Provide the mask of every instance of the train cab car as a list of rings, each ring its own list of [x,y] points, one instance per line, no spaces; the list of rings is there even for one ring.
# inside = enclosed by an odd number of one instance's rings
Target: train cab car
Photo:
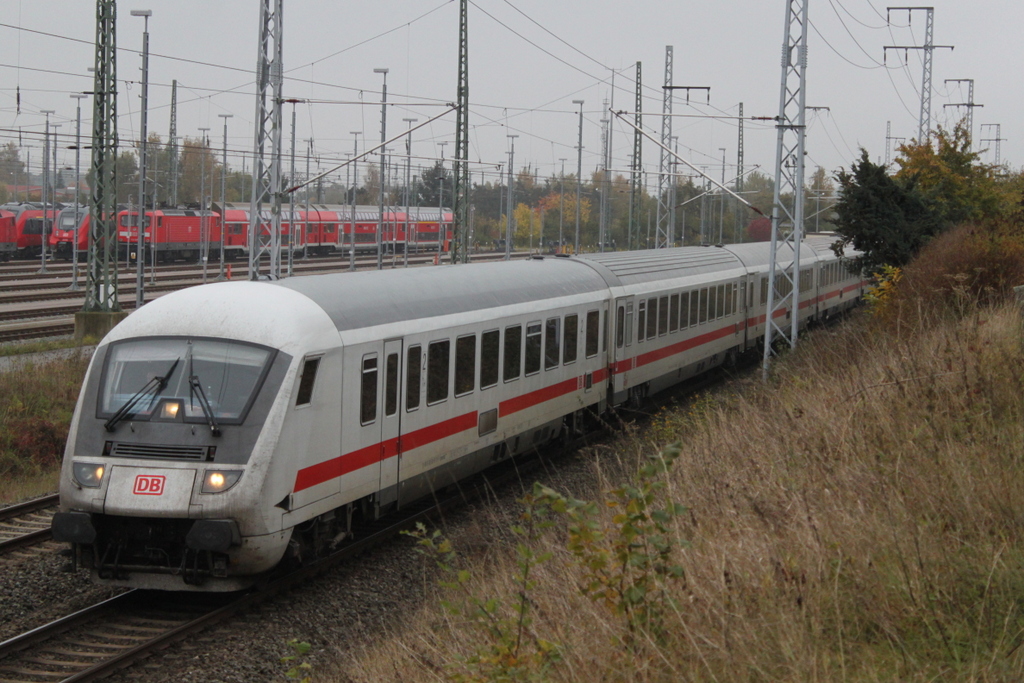
[[[248,586],[286,557],[299,561],[318,556],[358,530],[353,519],[373,519],[456,483],[492,465],[579,430],[609,408],[639,399],[705,371],[763,343],[768,244],[698,247],[527,259],[495,263],[360,272],[197,286],[165,295],[132,313],[96,347],[70,427],[60,481],[60,509],[51,522],[54,539],[72,544],[74,559],[113,585],[174,590],[235,590]],[[777,316],[798,315],[806,321],[835,305],[833,291],[854,292],[863,282],[832,254],[804,243],[799,262],[813,273],[796,312],[781,308]]]
[[[48,236],[53,226],[54,221],[62,205],[52,206],[46,210],[45,223],[44,227],[44,212],[42,204],[28,203],[13,205],[10,209],[15,215],[16,254],[20,257],[27,258],[39,256],[42,248],[42,237],[44,229]]]
[[[0,210],[0,261],[6,261],[13,257],[17,250],[17,234],[15,228],[15,215],[12,211]]]
[[[213,259],[218,259],[222,233],[220,214],[211,211],[181,210],[159,210],[144,212],[143,227],[144,248],[147,259],[155,254],[157,261],[172,261],[179,260],[198,261],[205,251]],[[127,252],[134,256],[138,239],[138,212],[125,210],[118,213],[118,236],[119,252],[122,256]]]

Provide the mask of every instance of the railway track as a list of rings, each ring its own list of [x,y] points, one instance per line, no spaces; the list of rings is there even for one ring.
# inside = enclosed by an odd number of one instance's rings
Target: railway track
[[[345,561],[389,539],[444,510],[488,495],[495,488],[517,480],[541,466],[544,461],[541,455],[514,463],[508,462],[479,476],[437,500],[429,500],[388,516],[368,526],[358,540],[348,542],[331,555],[271,580],[250,592],[227,594],[194,593],[189,594],[136,590],[130,591],[0,643],[0,681],[61,681],[65,683],[88,681],[104,677],[211,626],[245,612],[305,583]]]
[[[3,290],[0,294],[0,343],[70,335],[74,330],[74,315],[84,305],[84,295],[81,289],[74,291],[68,289],[72,281],[70,266],[44,275],[19,264],[20,269],[12,271],[16,277],[7,278],[9,273],[0,267],[0,280],[3,284]],[[202,283],[202,272],[199,266],[172,265],[158,267],[156,284],[146,283],[147,301],[161,294]],[[349,267],[348,257],[310,259],[294,263],[294,276],[346,271]],[[136,274],[122,270],[118,275],[122,306],[126,309],[134,308]],[[417,254],[408,256],[409,266],[415,266],[433,263],[434,255]],[[502,253],[482,253],[473,256],[475,263],[503,259]],[[363,257],[356,260],[357,269],[374,268],[376,259]],[[385,260],[384,268],[403,267],[404,259],[400,256],[393,260]],[[219,269],[211,267],[208,272],[208,281],[215,281]],[[244,273],[244,264],[238,264],[240,274]],[[80,276],[80,286],[84,286],[84,277]]]
[[[58,506],[58,494],[53,494],[0,509],[0,557],[15,550],[38,544],[50,540],[50,522],[53,510]]]

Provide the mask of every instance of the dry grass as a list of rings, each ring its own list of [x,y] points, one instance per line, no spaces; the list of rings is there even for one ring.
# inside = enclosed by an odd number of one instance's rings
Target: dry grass
[[[88,363],[89,353],[84,352],[69,358],[22,364],[0,374],[0,477],[4,482],[0,492],[0,500],[9,501],[52,490],[63,453],[70,421]]]
[[[962,309],[962,315],[900,321],[898,334],[867,334],[874,325],[865,319],[816,333],[779,365],[770,387],[752,381],[729,394],[705,397],[687,410],[661,416],[645,438],[624,437],[616,450],[627,467],[672,440],[680,440],[684,450],[668,479],[668,496],[690,509],[676,520],[676,535],[690,544],[678,553],[686,579],[674,585],[666,640],[627,649],[624,618],[580,595],[580,570],[565,548],[564,533],[551,533],[543,542],[554,557],[537,569],[530,634],[559,644],[563,659],[542,679],[562,681],[646,681],[1019,680],[1024,677],[1024,544],[1024,432],[1022,322],[1018,309]],[[334,680],[439,681],[463,671],[458,664],[488,640],[476,625],[429,604],[417,615],[404,615],[392,638],[337,663]],[[515,557],[496,531],[464,559],[475,594],[514,603]],[[458,599],[450,590],[436,589],[438,599]],[[424,567],[424,581],[435,583],[437,574]],[[607,460],[595,459],[595,467],[608,469]]]

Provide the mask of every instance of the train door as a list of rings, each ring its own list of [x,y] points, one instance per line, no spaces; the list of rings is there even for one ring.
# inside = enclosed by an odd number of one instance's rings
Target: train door
[[[403,344],[403,339],[385,340],[382,366],[383,388],[381,399],[381,463],[379,492],[379,505],[384,506],[397,501],[401,453],[401,412],[399,407],[401,392],[401,363]]]
[[[632,367],[634,316],[634,296],[619,297],[615,300],[613,341],[611,351],[609,355],[612,374],[611,390],[613,403],[619,403],[625,400],[625,393],[629,386],[629,378],[628,374]]]

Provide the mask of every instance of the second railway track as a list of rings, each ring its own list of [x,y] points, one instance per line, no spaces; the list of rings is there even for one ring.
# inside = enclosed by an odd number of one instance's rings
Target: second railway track
[[[36,545],[51,539],[50,530],[50,519],[58,504],[58,496],[54,494],[0,509],[0,557],[16,550]]]

